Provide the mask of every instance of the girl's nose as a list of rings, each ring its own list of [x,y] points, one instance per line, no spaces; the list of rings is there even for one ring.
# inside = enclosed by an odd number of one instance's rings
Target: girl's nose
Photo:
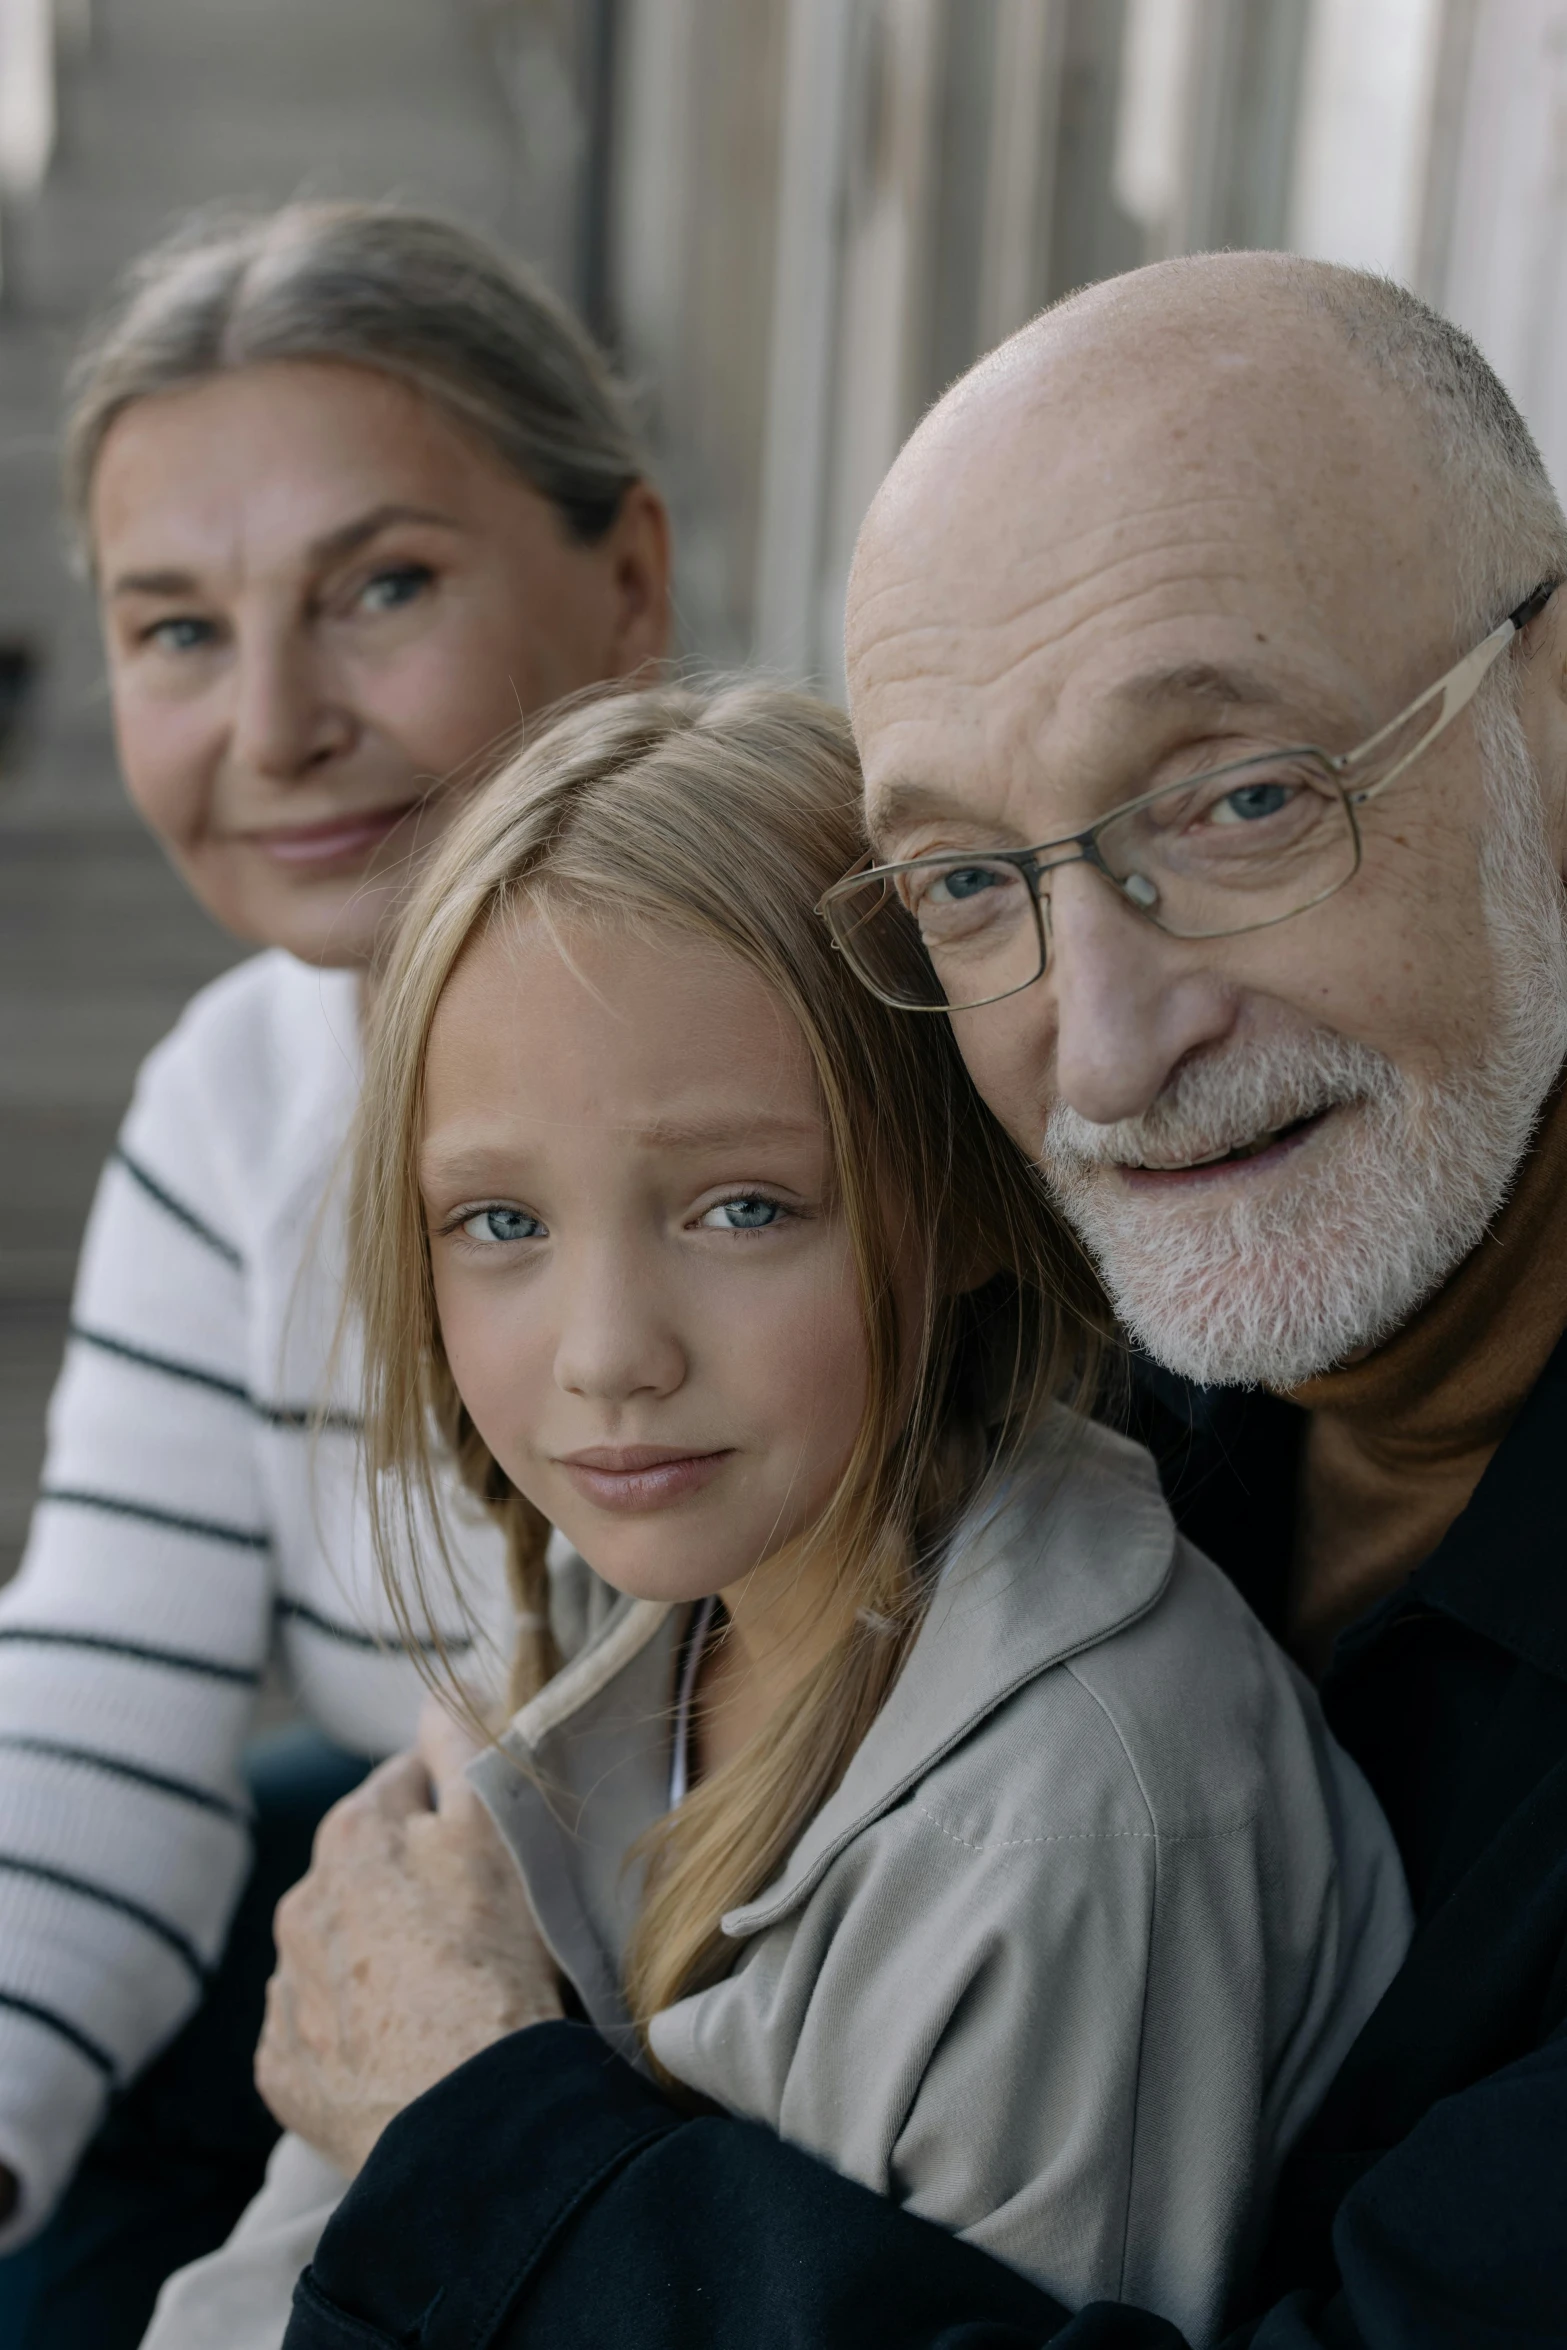
[[[614,1406],[640,1397],[655,1399],[672,1394],[683,1383],[687,1369],[686,1349],[654,1283],[622,1255],[606,1256],[571,1269],[567,1284],[568,1300],[558,1339],[555,1368],[556,1384],[565,1391]]]

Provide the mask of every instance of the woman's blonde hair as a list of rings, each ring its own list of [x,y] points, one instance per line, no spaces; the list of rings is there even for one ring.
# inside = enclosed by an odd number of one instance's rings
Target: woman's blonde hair
[[[628,400],[586,329],[536,277],[461,224],[389,202],[295,202],[266,213],[200,213],[132,265],[75,359],[68,382],[63,457],[65,503],[83,561],[90,561],[87,520],[93,478],[104,440],[117,417],[134,402],[244,368],[279,361],[337,362],[392,376],[425,397],[554,505],[574,538],[590,544],[610,529],[628,488],[649,470]]]
[[[356,1145],[351,1286],[365,1333],[367,1463],[376,1546],[404,1634],[416,1643],[433,1613],[417,1567],[419,1530],[434,1512],[434,1431],[453,1449],[466,1481],[505,1523],[525,1632],[511,1699],[522,1703],[551,1671],[544,1520],[511,1486],[466,1414],[443,1354],[418,1175],[426,1046],[438,1001],[463,951],[490,927],[537,905],[551,921],[672,931],[720,944],[754,970],[800,1025],[814,1064],[859,1285],[869,1369],[864,1423],[840,1485],[809,1539],[829,1546],[845,1580],[847,1629],[757,1735],[656,1830],[626,1990],[639,2022],[726,1967],[720,1915],[761,1888],[835,1786],[889,1691],[919,1620],[939,1544],[989,1468],[1030,1429],[1052,1397],[1084,1395],[1103,1313],[1091,1277],[1028,1164],[977,1101],[945,1021],[898,1014],[866,993],[836,955],[815,907],[824,889],[863,853],[858,765],[845,719],[805,696],[753,684],[700,693],[672,688],[615,695],[563,715],[501,770],[451,831],[410,905],[377,995]],[[897,1310],[894,1269],[913,1261],[923,1273],[918,1314]]]

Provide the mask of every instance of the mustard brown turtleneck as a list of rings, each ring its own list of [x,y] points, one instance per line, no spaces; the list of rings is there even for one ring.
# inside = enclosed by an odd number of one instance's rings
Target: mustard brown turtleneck
[[[1336,1633],[1405,1578],[1432,1550],[1468,1502],[1485,1468],[1567,1327],[1567,1082],[1551,1100],[1509,1198],[1483,1241],[1404,1327],[1362,1358],[1295,1388],[1288,1398],[1309,1412],[1298,1493],[1289,1626],[1290,1643],[1312,1670],[1325,1668]]]

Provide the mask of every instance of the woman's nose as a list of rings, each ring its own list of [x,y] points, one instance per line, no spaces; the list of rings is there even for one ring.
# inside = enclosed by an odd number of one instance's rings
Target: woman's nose
[[[666,1311],[656,1280],[624,1254],[616,1251],[567,1269],[567,1302],[559,1333],[555,1369],[556,1382],[564,1391],[613,1406],[641,1397],[655,1400],[673,1393],[685,1381],[687,1354],[672,1316]]]
[[[333,696],[318,653],[300,638],[258,631],[240,640],[235,668],[231,748],[237,763],[274,780],[289,781],[306,776],[350,748],[356,731],[351,711]]]

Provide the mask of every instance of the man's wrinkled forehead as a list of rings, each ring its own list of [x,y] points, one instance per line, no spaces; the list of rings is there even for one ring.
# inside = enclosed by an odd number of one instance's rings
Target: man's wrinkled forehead
[[[1431,458],[1403,403],[1348,364],[1341,340],[1318,320],[1274,320],[1266,332],[1130,334],[1123,318],[1099,336],[1078,331],[1015,348],[944,403],[910,443],[874,504],[856,560],[848,611],[849,684],[873,811],[893,775],[906,773],[915,744],[950,765],[937,740],[958,731],[987,763],[1006,755],[1007,739],[1055,731],[1072,740],[1141,714],[1186,682],[1197,704],[1353,702],[1367,676],[1394,683],[1428,655],[1427,605],[1439,634],[1451,595],[1431,545]]]

